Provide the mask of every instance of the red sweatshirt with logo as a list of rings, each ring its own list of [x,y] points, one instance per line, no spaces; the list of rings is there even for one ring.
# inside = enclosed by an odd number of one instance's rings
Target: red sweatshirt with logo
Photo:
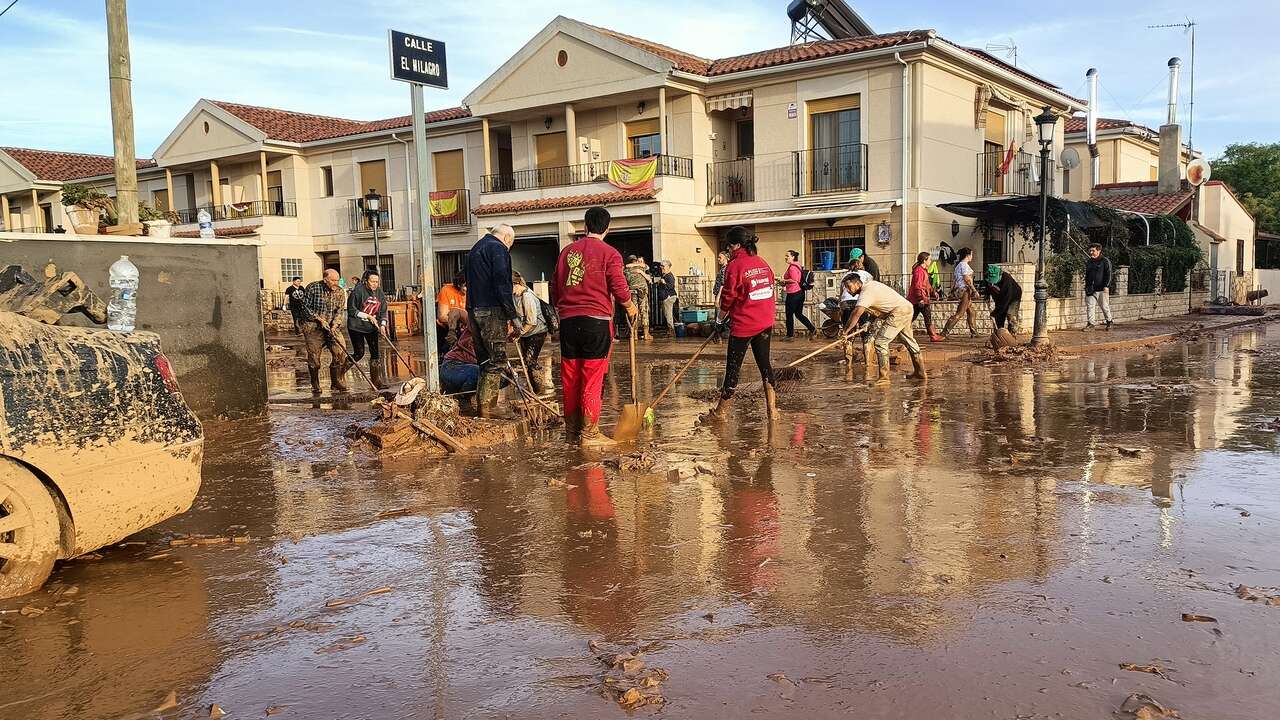
[[[551,301],[561,319],[584,316],[611,319],[614,313],[613,301],[623,304],[631,301],[631,293],[624,274],[622,258],[618,251],[595,236],[585,236],[564,248],[559,256],[550,289]]]
[[[725,271],[725,280],[720,301],[720,309],[731,318],[730,331],[733,337],[750,337],[772,328],[775,322],[775,275],[765,260],[758,256],[749,255],[744,249],[738,248],[733,253]]]

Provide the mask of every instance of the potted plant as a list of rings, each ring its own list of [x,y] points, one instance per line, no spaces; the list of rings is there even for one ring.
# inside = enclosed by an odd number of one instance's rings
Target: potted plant
[[[67,213],[73,228],[77,234],[93,235],[98,233],[99,221],[103,213],[110,205],[110,198],[100,191],[77,184],[65,184],[62,189],[61,204],[68,209]]]
[[[170,237],[171,217],[174,213],[162,211],[145,204],[139,202],[138,213],[139,220],[144,224],[144,235],[155,238],[165,238]]]

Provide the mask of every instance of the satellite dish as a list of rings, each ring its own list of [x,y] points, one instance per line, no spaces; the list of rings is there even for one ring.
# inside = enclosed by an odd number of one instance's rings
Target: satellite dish
[[[1069,147],[1062,152],[1060,158],[1060,163],[1063,168],[1070,171],[1079,167],[1081,162],[1080,156],[1077,150]]]
[[[1186,172],[1187,180],[1194,186],[1200,186],[1210,179],[1211,175],[1211,168],[1209,163],[1202,158],[1196,158],[1188,164]]]

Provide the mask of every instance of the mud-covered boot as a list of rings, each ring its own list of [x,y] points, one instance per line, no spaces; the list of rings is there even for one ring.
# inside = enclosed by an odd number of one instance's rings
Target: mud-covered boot
[[[321,394],[322,390],[320,386],[320,372],[319,368],[313,368],[309,367],[309,377],[311,386],[312,394],[317,395]]]
[[[582,415],[579,411],[565,416],[565,421],[566,440],[569,442],[578,442],[582,431]]]
[[[331,390],[338,392],[346,392],[350,389],[343,383],[343,376],[346,372],[335,365],[330,365]]]
[[[951,331],[957,323],[957,319],[953,317],[944,322],[944,327],[939,337],[944,340],[948,338]]]
[[[922,354],[915,353],[910,355],[913,368],[913,372],[906,377],[910,379],[923,381],[927,379],[927,374],[924,368]]]
[[[876,353],[872,344],[864,344],[863,358],[864,360],[864,377],[866,382],[871,383],[877,381],[877,368]]]
[[[767,417],[771,420],[778,418],[778,412],[776,404],[776,392],[773,385],[765,384],[764,391]]]
[[[371,361],[370,366],[370,380],[377,389],[381,390],[387,388],[387,383],[385,375],[385,371],[383,363],[379,361]]]
[[[723,422],[727,417],[732,404],[732,398],[720,398],[715,407],[702,415],[701,421],[705,423],[718,422]]]
[[[596,422],[587,421],[584,424],[579,440],[580,447],[584,449],[601,449],[615,446],[617,443],[602,432]]]
[[[496,416],[498,395],[501,387],[501,376],[494,374],[482,372],[478,381],[476,394],[477,416],[484,418],[492,418]]]
[[[878,369],[878,373],[874,381],[874,385],[883,387],[891,384],[890,365],[888,357],[879,358]]]

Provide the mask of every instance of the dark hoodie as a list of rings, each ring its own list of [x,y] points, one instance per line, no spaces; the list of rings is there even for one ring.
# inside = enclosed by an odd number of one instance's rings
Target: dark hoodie
[[[378,334],[378,328],[373,324],[356,316],[358,312],[363,312],[376,318],[378,326],[387,320],[387,298],[381,287],[375,291],[371,291],[365,283],[360,283],[357,287],[348,293],[347,310],[347,326],[350,331],[371,334]]]

